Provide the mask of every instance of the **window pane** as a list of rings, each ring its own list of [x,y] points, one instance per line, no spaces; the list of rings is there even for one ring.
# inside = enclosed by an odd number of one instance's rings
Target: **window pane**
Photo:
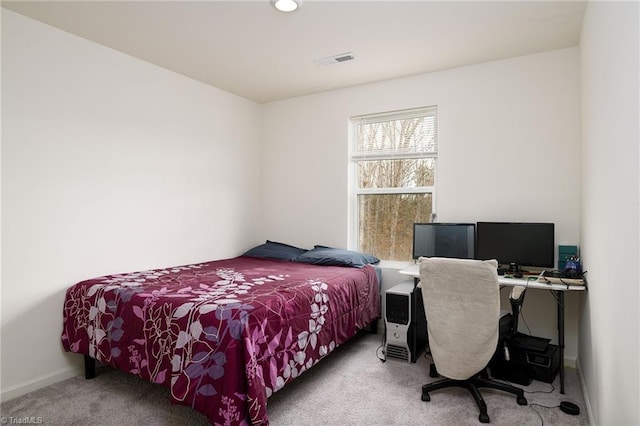
[[[357,123],[356,128],[356,151],[374,153],[393,153],[436,152],[436,131],[434,114],[421,117],[396,119],[384,121]]]
[[[369,194],[358,196],[359,212],[359,250],[370,253],[381,259],[407,261],[412,259],[413,223],[420,222],[429,222],[432,211],[432,194]]]
[[[357,162],[357,170],[358,188],[387,188],[410,187],[422,187],[434,185],[434,176],[435,160],[432,158],[424,158],[422,159],[380,160],[365,160]]]

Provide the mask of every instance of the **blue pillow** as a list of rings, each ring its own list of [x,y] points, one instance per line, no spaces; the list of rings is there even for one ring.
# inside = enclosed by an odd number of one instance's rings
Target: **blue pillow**
[[[319,265],[345,266],[361,268],[368,264],[375,264],[381,260],[372,255],[343,249],[339,249],[317,245],[311,250],[307,251],[296,258],[294,261]]]
[[[267,240],[264,244],[254,247],[243,254],[243,256],[247,256],[268,259],[293,261],[299,256],[305,253],[307,250],[286,244]]]

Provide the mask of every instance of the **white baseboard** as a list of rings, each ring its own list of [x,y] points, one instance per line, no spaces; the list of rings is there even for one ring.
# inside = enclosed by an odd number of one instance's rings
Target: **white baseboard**
[[[574,368],[574,369],[577,368],[577,362],[576,358],[568,357],[565,356],[564,359],[564,365],[565,367]]]
[[[81,369],[70,367],[68,368],[62,369],[38,378],[2,389],[0,392],[0,401],[4,402],[28,393],[53,384],[82,374]]]
[[[589,396],[583,374],[582,373],[582,369],[578,358],[577,363],[577,367],[580,384],[584,399],[585,403],[585,408],[587,412],[588,419],[591,426],[595,426],[594,418],[591,405]]]

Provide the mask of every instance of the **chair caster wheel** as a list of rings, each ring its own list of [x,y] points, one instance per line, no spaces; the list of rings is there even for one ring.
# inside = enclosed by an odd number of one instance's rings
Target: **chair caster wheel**
[[[421,400],[425,402],[426,402],[430,401],[430,397],[428,393],[422,393],[422,395]]]
[[[432,378],[437,378],[439,375],[436,368],[435,364],[431,364],[430,367],[429,376]]]
[[[479,421],[482,423],[490,423],[490,419],[488,415],[489,414],[483,413],[482,412],[479,416]]]
[[[523,396],[519,397],[518,396],[517,401],[518,405],[528,405],[528,403],[527,399]]]

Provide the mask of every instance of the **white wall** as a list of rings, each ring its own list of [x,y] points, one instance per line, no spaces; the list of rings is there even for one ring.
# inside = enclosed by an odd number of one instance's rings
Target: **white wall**
[[[577,48],[566,49],[329,92],[267,104],[264,109],[265,172],[263,178],[265,237],[281,239],[303,247],[321,243],[345,248],[348,244],[347,190],[348,156],[348,121],[350,116],[434,105],[438,106],[439,139],[437,213],[439,221],[462,221],[501,220],[555,222],[557,244],[577,244],[579,240],[579,143],[580,134],[579,53]],[[523,312],[533,334],[556,338],[555,302],[550,293],[529,291]],[[568,296],[567,302],[566,360],[573,366],[577,355],[577,333],[578,297]],[[384,273],[386,289],[403,278],[390,268]]]
[[[639,169],[640,109],[639,28],[640,8],[638,2],[588,2],[581,37],[582,106],[582,207],[581,245],[583,261],[588,272],[589,288],[580,317],[579,360],[585,383],[585,391],[593,423],[600,425],[640,425],[640,309],[639,272],[640,254]]]
[[[76,281],[104,274],[202,261],[237,255],[255,242],[259,218],[259,174],[260,106],[253,103],[2,9],[2,395],[4,399],[75,373],[81,357],[64,354],[60,342],[64,290]]]

